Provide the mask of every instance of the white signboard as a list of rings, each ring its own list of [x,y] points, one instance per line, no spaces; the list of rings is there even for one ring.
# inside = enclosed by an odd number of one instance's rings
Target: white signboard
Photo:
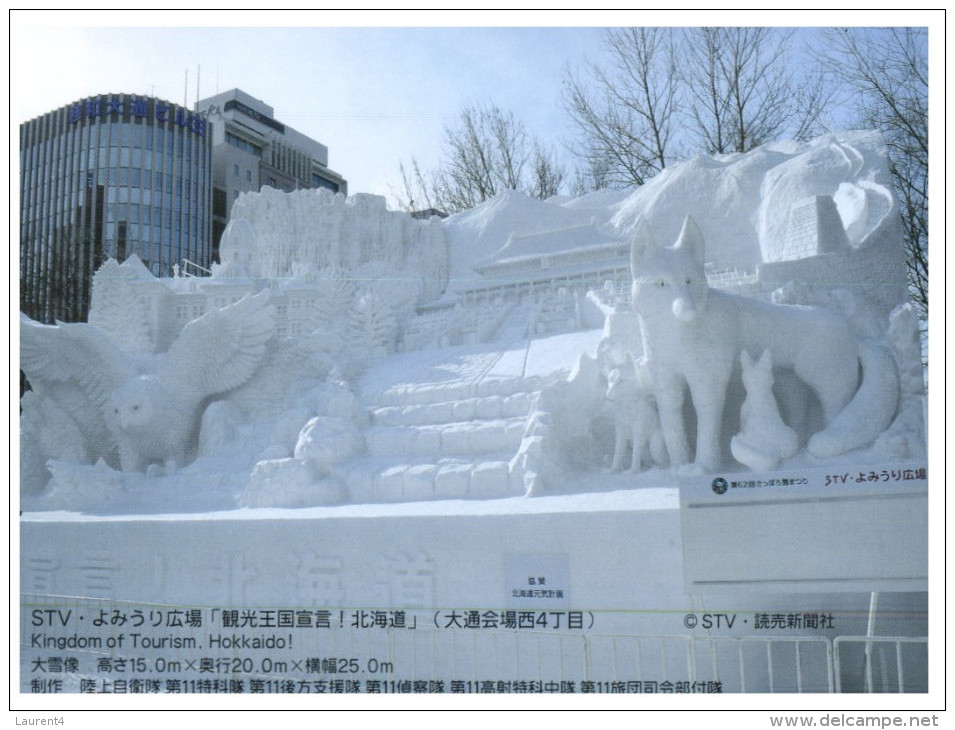
[[[917,464],[835,468],[783,472],[738,474],[685,480],[680,487],[685,581],[691,593],[752,588],[762,591],[927,591],[928,559],[927,537],[928,499],[926,468]]]

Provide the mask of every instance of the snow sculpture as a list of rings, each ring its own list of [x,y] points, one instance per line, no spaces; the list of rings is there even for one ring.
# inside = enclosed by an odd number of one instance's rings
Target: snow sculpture
[[[372,357],[377,357],[393,352],[398,332],[398,324],[389,305],[374,293],[370,292],[357,298],[350,312],[348,323],[349,340],[357,350]]]
[[[783,422],[773,392],[773,364],[771,351],[767,349],[756,362],[745,349],[741,354],[742,379],[746,392],[741,414],[741,432],[733,436],[730,450],[737,461],[757,471],[767,471],[776,468],[780,461],[794,456],[799,448],[799,439],[797,433]]]
[[[666,466],[666,453],[660,429],[658,412],[653,398],[647,361],[644,357],[637,363],[628,351],[621,363],[609,372],[606,397],[611,401],[614,417],[615,441],[611,471],[623,471],[628,447],[631,454],[629,469],[638,472],[644,463]]]
[[[822,406],[826,428],[809,439],[809,453],[816,458],[831,457],[872,443],[890,424],[897,409],[899,386],[894,361],[886,348],[860,341],[841,315],[825,308],[778,305],[710,289],[704,271],[704,240],[692,218],[687,218],[677,242],[671,247],[658,247],[647,224],[639,223],[630,255],[633,277],[632,306],[639,315],[649,351],[649,360],[665,443],[672,466],[687,464],[691,459],[683,416],[684,388],[688,388],[696,416],[696,467],[716,471],[723,465],[721,436],[728,385],[741,349],[760,351],[770,347],[778,365],[789,367],[812,390]],[[864,376],[859,384],[860,360]]]
[[[607,381],[601,360],[606,348],[599,348],[595,357],[585,353],[580,356],[573,370],[566,379],[552,384],[541,391],[536,410],[532,415],[528,431],[532,438],[530,453],[535,457],[530,467],[546,481],[558,472],[573,469],[593,469],[605,464],[597,441],[602,440],[595,430],[600,431],[609,403],[606,397]],[[613,428],[612,412],[609,419],[609,428]]]
[[[363,281],[375,280],[398,296],[411,299],[412,305],[441,295],[448,283],[449,251],[439,220],[421,221],[399,212],[389,211],[383,197],[359,193],[347,198],[323,189],[302,190],[287,194],[271,188],[264,188],[260,193],[241,195],[232,209],[230,222],[220,242],[220,257],[223,265],[236,261],[253,278],[275,280],[287,278],[306,265],[314,271],[344,271]],[[389,271],[389,280],[375,275],[382,269]]]
[[[133,255],[122,266],[114,259],[109,259],[97,272],[93,288],[89,323],[108,333],[116,345],[130,353],[145,353],[154,351],[159,333],[155,322],[151,321],[147,290],[161,286],[138,257]],[[108,281],[109,286],[102,284]]]
[[[291,458],[265,459],[257,463],[250,477],[248,486],[239,500],[240,505],[251,507],[263,506],[300,507],[315,504],[331,504],[345,501],[347,494],[344,477],[338,466],[365,450],[364,440],[355,422],[349,419],[324,416],[316,416],[309,419],[301,431]]]
[[[238,426],[243,420],[241,410],[235,402],[227,400],[212,402],[203,412],[199,434],[198,455],[202,456],[213,457],[225,451],[238,434]]]
[[[105,458],[108,463],[118,463],[123,471],[142,471],[158,461],[170,469],[188,463],[196,447],[197,431],[205,399],[236,387],[250,378],[260,364],[272,333],[272,311],[265,292],[220,310],[211,311],[187,325],[164,357],[150,364],[146,373],[140,372],[135,361],[118,348],[93,325],[81,323],[50,326],[39,324],[21,314],[21,366],[34,390],[39,407],[58,407],[82,436],[81,444],[73,436],[71,446],[86,453],[89,459]],[[39,443],[50,440],[45,428],[57,425],[48,419],[36,424],[33,436]]]
[[[315,190],[242,194],[235,205],[210,276],[155,277],[136,257],[105,263],[94,277],[89,325],[21,325],[23,368],[34,389],[21,398],[21,491],[28,509],[167,510],[298,507],[338,503],[487,498],[674,485],[674,470],[787,468],[864,458],[923,459],[925,398],[917,317],[905,301],[904,258],[884,143],[877,133],[850,131],[803,143],[777,142],[745,154],[705,157],[673,165],[638,189],[540,201],[510,191],[455,216],[425,221],[388,209],[383,198]],[[759,440],[778,430],[781,444]],[[742,352],[764,357],[749,366]]]
[[[221,265],[213,267],[213,280],[226,278],[237,268],[252,282],[270,282],[289,298],[287,309],[278,300],[279,318],[289,321],[285,334],[305,336],[319,329],[328,352],[352,351],[354,360],[366,359],[372,350],[377,357],[393,353],[408,322],[415,317],[417,307],[440,296],[448,285],[449,247],[439,220],[420,221],[404,213],[388,210],[384,197],[362,194],[347,198],[321,189],[285,193],[267,187],[258,193],[242,195],[232,210],[232,218],[220,242]],[[348,371],[348,362],[339,365]]]
[[[900,388],[900,402],[897,416],[889,428],[880,436],[877,445],[882,451],[896,458],[920,458],[926,453],[925,426],[925,386],[918,318],[912,303],[905,303],[895,308],[890,316],[887,336],[899,366]]]

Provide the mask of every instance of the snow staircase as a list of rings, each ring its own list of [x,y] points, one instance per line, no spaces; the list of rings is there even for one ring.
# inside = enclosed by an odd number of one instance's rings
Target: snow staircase
[[[490,498],[523,495],[525,491],[523,467],[516,458],[533,408],[543,383],[538,379],[508,378],[396,385],[382,392],[378,404],[369,409],[371,425],[364,433],[368,454],[359,467],[350,472],[347,479],[353,502],[395,502],[446,499]]]
[[[532,331],[535,335],[542,336],[573,331],[580,328],[580,319],[576,301],[573,292],[564,291],[560,294],[551,292],[542,295],[531,324]]]

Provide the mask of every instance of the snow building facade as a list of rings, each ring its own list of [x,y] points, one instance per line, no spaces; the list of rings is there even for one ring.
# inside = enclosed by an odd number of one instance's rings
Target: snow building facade
[[[273,107],[239,89],[232,89],[198,101],[198,109],[213,122],[213,211],[212,248],[217,253],[222,235],[231,217],[232,208],[240,195],[267,187],[288,192],[296,190],[318,188],[348,196],[348,185],[344,177],[328,167],[328,147],[275,119]]]
[[[387,209],[385,199],[370,195],[342,196],[325,189],[302,190],[287,194],[267,187],[260,192],[241,196],[222,238],[221,263],[213,263],[210,276],[197,276],[177,267],[172,277],[156,278],[136,257],[121,263],[111,259],[100,269],[94,282],[92,322],[136,352],[164,352],[186,324],[209,311],[220,309],[267,288],[274,310],[275,335],[279,338],[319,336],[332,349],[357,349],[383,356],[400,347],[405,326],[415,318],[418,308],[442,295],[448,283],[449,249],[438,218],[423,221]]]

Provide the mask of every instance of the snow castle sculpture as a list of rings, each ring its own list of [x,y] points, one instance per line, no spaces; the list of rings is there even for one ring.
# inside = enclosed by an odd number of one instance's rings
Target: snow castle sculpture
[[[247,193],[237,201],[211,277],[154,278],[135,258],[107,262],[96,276],[89,324],[47,325],[21,320],[21,366],[33,387],[21,400],[21,491],[33,509],[156,509],[156,493],[198,509],[495,497],[607,488],[627,476],[627,487],[668,481],[683,470],[754,469],[812,465],[868,453],[921,458],[925,449],[917,322],[904,303],[905,281],[897,212],[889,187],[884,144],[872,133],[849,133],[798,145],[784,142],[745,155],[677,164],[635,192],[542,202],[511,193],[456,217],[423,221],[387,209],[384,199],[362,195],[346,199],[325,191]],[[749,448],[770,418],[788,443]],[[772,358],[772,367],[740,360],[743,352]],[[858,164],[843,166],[848,147]]]

